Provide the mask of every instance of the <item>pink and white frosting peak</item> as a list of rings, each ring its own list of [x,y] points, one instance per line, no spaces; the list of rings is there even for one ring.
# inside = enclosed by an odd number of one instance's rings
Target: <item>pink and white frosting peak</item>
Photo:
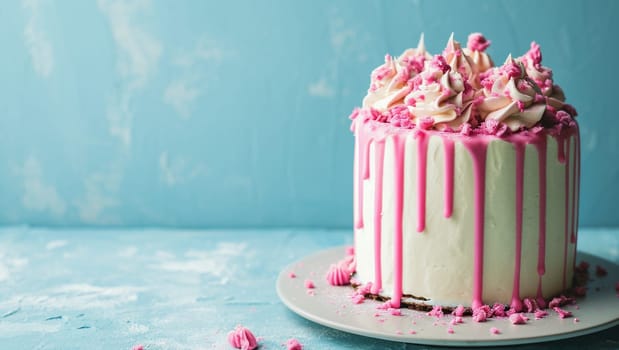
[[[551,70],[542,65],[542,56],[539,45],[533,42],[529,51],[517,58],[508,57],[503,65],[496,67],[486,51],[491,43],[480,33],[474,33],[469,36],[465,49],[451,35],[442,54],[431,56],[426,49],[422,35],[417,48],[405,50],[399,57],[386,55],[384,64],[376,68],[371,75],[371,85],[361,107],[352,112],[351,120],[361,115],[364,119],[377,121],[405,129],[419,128],[466,134],[488,134],[500,137],[525,130],[554,129],[557,134],[562,127],[572,126],[576,112],[573,107],[565,103],[565,97],[561,88],[554,83]]]

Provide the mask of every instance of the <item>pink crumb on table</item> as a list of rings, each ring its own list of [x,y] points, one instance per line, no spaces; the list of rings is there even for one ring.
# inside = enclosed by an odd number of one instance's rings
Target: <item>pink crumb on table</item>
[[[509,318],[510,322],[515,325],[525,324],[528,320],[528,318],[521,313],[515,313],[509,316]]]
[[[140,344],[134,346],[133,345],[132,350],[144,350],[144,346]]]
[[[287,350],[301,350],[303,349],[303,345],[296,339],[292,338],[288,340],[287,339],[286,344]]]
[[[248,329],[240,325],[237,325],[236,328],[228,333],[228,340],[229,344],[235,348],[243,350],[252,350],[257,348],[257,342],[255,337],[252,332]]]
[[[493,334],[497,335],[501,333],[499,329],[495,327],[491,327],[489,330],[491,334]]]
[[[315,286],[312,280],[308,279],[307,278],[304,282],[304,286],[309,289],[314,289],[315,287]]]

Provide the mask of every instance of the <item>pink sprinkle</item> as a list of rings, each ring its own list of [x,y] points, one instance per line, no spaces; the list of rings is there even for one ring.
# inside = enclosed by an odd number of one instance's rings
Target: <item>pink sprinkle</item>
[[[347,256],[353,256],[355,255],[355,251],[353,246],[347,246],[345,251]]]
[[[463,305],[459,305],[452,311],[452,315],[462,317],[464,315],[465,309]]]
[[[364,295],[360,294],[353,294],[351,298],[354,304],[358,304],[363,303],[364,299],[365,299]]]
[[[240,325],[239,325],[233,330],[228,333],[228,340],[229,344],[235,348],[243,350],[252,350],[257,348],[257,342],[255,337],[252,332],[248,329]]]
[[[485,322],[487,318],[486,312],[485,311],[481,309],[478,309],[473,312],[473,316],[472,317],[474,322]]]
[[[144,350],[144,346],[140,344],[134,346],[133,345],[132,350]]]
[[[523,301],[524,304],[526,308],[526,312],[531,313],[532,313],[538,308],[535,300],[530,298],[525,298]]]
[[[425,130],[431,129],[434,124],[434,120],[433,118],[428,116],[429,117],[424,117],[420,120],[418,125],[420,129]]]
[[[525,55],[526,58],[530,60],[532,64],[536,67],[540,66],[542,60],[542,56],[541,52],[540,47],[537,43],[533,42],[531,42],[530,49]]]
[[[451,68],[442,55],[435,55],[432,59],[430,63],[430,66],[439,70],[443,73],[445,73],[451,69]]]
[[[548,312],[547,312],[543,310],[536,310],[534,313],[535,319],[538,320],[543,318],[548,315]]]
[[[443,315],[442,307],[439,305],[435,305],[432,310],[425,315],[431,316],[438,317],[436,318],[441,318]]]
[[[289,274],[289,278],[296,278],[297,276],[294,272],[290,272]]]
[[[390,315],[397,316],[402,316],[401,310],[399,309],[391,308],[387,310],[392,314]]]
[[[495,303],[492,308],[493,315],[499,317],[504,317],[506,316],[505,311],[505,307],[503,304],[499,303]]]
[[[481,33],[473,33],[469,35],[467,43],[467,48],[470,50],[475,51],[479,51],[483,52],[484,51],[490,46],[491,42],[484,37]]]
[[[303,345],[297,340],[293,338],[288,340],[287,339],[286,344],[287,350],[301,350],[303,349]]]
[[[601,277],[603,277],[607,275],[608,274],[607,270],[603,267],[599,265],[596,265],[596,276]]]
[[[495,327],[491,327],[489,330],[491,334],[493,334],[497,335],[501,333],[499,329]]]
[[[515,313],[509,316],[509,318],[510,322],[515,325],[524,324],[528,321],[528,318],[521,313]]]
[[[455,333],[453,329],[454,328],[449,327],[447,330],[447,333],[452,334],[454,334]]]
[[[315,286],[312,280],[308,279],[306,279],[304,283],[305,287],[309,289],[311,289],[315,288]]]
[[[456,325],[464,322],[461,316],[455,316],[451,319],[450,324],[452,325]]]
[[[558,313],[559,317],[559,318],[563,319],[564,318],[568,318],[572,316],[572,313],[569,311],[564,310],[558,307],[554,307],[553,310]]]

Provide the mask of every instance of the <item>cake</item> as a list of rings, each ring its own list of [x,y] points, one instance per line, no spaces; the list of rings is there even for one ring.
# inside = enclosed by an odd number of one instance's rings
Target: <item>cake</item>
[[[519,312],[525,300],[543,307],[550,298],[560,295],[571,287],[575,261],[578,220],[580,145],[575,109],[566,102],[562,89],[553,82],[552,71],[541,64],[542,57],[539,45],[533,42],[528,52],[517,58],[508,57],[503,65],[495,66],[485,50],[491,44],[480,33],[470,34],[465,49],[451,36],[442,54],[432,56],[426,50],[422,36],[417,48],[404,51],[399,57],[385,56],[385,63],[372,71],[370,88],[360,108],[356,108],[350,116],[355,139],[354,174],[354,284],[365,288],[368,296],[388,301],[392,307],[404,306],[422,308],[463,306],[474,310],[488,304],[499,303]]]

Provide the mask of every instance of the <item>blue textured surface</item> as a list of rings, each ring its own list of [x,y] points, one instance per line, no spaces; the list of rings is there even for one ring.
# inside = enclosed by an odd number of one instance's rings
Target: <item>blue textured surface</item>
[[[139,343],[145,345],[147,350],[206,349],[230,349],[226,342],[226,334],[237,324],[243,324],[263,339],[261,349],[280,349],[283,342],[292,337],[299,339],[308,349],[422,349],[428,347],[395,343],[352,335],[314,324],[292,313],[277,299],[275,283],[278,274],[285,266],[310,254],[330,247],[351,244],[352,234],[347,231],[274,230],[212,231],[134,230],[51,230],[14,227],[0,229],[0,349],[47,349],[128,349]],[[619,235],[617,230],[584,230],[579,233],[579,249],[619,264]],[[602,332],[569,340],[525,346],[529,349],[542,349],[555,346],[565,349],[617,349],[619,345],[619,326]]]
[[[618,193],[619,151],[615,84],[618,79],[613,60],[619,53],[616,38],[617,1],[403,1],[386,3],[377,1],[129,1],[26,0],[4,2],[0,14],[0,77],[0,194],[0,223],[63,226],[96,225],[213,227],[217,226],[268,227],[279,226],[350,227],[351,220],[353,139],[348,130],[347,114],[360,102],[368,85],[370,70],[381,63],[384,53],[399,54],[403,49],[415,45],[422,30],[431,52],[441,51],[451,31],[464,43],[469,32],[482,31],[494,42],[489,51],[499,64],[509,52],[520,56],[534,39],[542,45],[545,64],[554,68],[556,81],[564,87],[569,101],[579,109],[583,136],[581,226],[619,225],[614,206]]]

